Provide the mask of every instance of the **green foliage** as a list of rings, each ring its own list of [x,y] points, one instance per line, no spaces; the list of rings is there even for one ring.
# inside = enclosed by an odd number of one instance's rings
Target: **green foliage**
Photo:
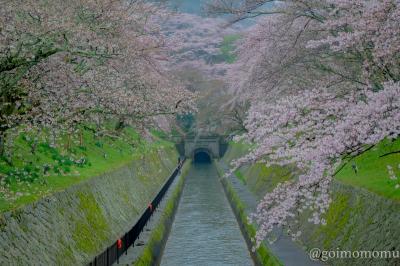
[[[156,153],[162,147],[173,147],[173,144],[156,137],[154,142],[150,143],[145,141],[131,128],[127,127],[122,130],[117,138],[106,135],[97,137],[91,129],[82,129],[82,143],[73,140],[79,139],[79,134],[69,141],[67,136],[60,136],[55,147],[42,140],[42,136],[47,136],[48,132],[41,132],[37,134],[28,134],[22,135],[15,139],[13,153],[11,157],[12,165],[0,159],[0,213],[34,201],[46,195],[66,188],[72,185],[121,167],[144,156]],[[36,147],[32,153],[32,144]],[[70,141],[70,148],[65,146]],[[34,137],[38,140],[33,141]]]
[[[235,42],[240,39],[240,35],[238,34],[230,34],[232,35],[228,35],[224,36],[223,41],[221,45],[220,49],[222,56],[226,62],[230,64],[234,63],[237,59],[237,57],[235,53],[236,45],[235,47]]]
[[[14,182],[33,182],[40,178],[39,177],[41,173],[41,169],[39,166],[35,166],[31,163],[30,163],[21,168],[13,168],[5,172],[6,176],[4,179],[5,184],[10,184]]]

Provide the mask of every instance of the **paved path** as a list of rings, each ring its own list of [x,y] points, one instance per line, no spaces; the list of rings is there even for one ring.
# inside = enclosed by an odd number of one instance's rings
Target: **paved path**
[[[163,212],[167,203],[179,182],[181,177],[179,173],[175,178],[173,182],[166,193],[163,199],[145,227],[143,232],[140,235],[139,239],[134,242],[136,243],[127,250],[127,254],[120,257],[119,260],[119,264],[115,263],[112,265],[124,265],[129,266],[133,264],[138,258],[142,253],[148,242],[152,233],[152,230],[155,229],[160,221]]]
[[[292,241],[290,237],[285,234],[281,234],[280,238],[272,244],[269,244],[268,241],[265,241],[266,246],[268,246],[275,256],[277,256],[284,265],[289,266],[319,266],[323,264],[311,260],[308,255],[306,251],[303,250],[301,246]],[[230,176],[228,179],[239,197],[246,206],[246,212],[251,213],[255,211],[257,206],[258,202],[254,194],[250,191],[248,187],[243,184],[238,178],[234,176]],[[229,167],[221,160],[218,162],[225,172],[229,171]]]

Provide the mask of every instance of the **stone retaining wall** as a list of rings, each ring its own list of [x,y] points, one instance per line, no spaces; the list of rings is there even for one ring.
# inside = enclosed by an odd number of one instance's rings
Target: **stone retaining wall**
[[[37,202],[16,210],[0,214],[0,265],[85,265],[122,235],[132,227],[149,202],[155,195],[176,166],[178,154],[172,147],[154,153],[117,170],[89,180],[44,198]]]
[[[385,198],[365,189],[351,186],[335,181],[332,185],[332,192],[333,200],[325,217],[327,221],[327,226],[314,225],[308,221],[309,213],[304,213],[298,218],[299,222],[291,225],[292,231],[301,231],[300,244],[306,249],[318,248],[327,251],[400,251],[400,202]],[[256,164],[241,168],[239,174],[243,175],[242,179],[246,181],[246,186],[260,199],[278,183],[290,179],[293,175],[292,169],[288,167],[266,168]],[[325,262],[329,265],[400,265],[400,259],[367,259],[330,259]],[[240,149],[240,145],[230,145],[227,155],[223,159],[228,165],[233,158],[237,158],[244,154],[246,150]]]
[[[333,185],[333,200],[325,217],[327,220],[327,226],[316,226],[306,221],[307,217],[304,215],[300,217],[300,223],[295,227],[302,232],[300,240],[308,249],[315,248],[319,248],[323,250],[342,251],[395,251],[400,252],[400,203],[385,198],[360,188],[356,188],[336,182]],[[376,259],[372,258],[356,259],[330,259],[326,262],[330,265],[400,265],[400,257],[396,259]]]
[[[153,226],[147,226],[152,231],[144,242],[146,243],[135,261],[132,265],[136,266],[151,265],[160,265],[164,249],[170,233],[179,204],[184,187],[186,177],[191,165],[191,160],[188,159],[184,164],[179,175],[175,181],[175,186],[171,187],[158,210],[159,214],[155,214]]]

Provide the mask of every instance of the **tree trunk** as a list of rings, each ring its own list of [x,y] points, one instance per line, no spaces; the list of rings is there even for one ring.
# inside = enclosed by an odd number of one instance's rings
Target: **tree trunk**
[[[65,150],[70,150],[71,144],[70,146],[71,138],[71,134],[67,134],[67,138],[65,143],[64,146]]]
[[[83,142],[83,129],[80,129],[80,145],[82,148],[84,143]]]
[[[119,131],[123,129],[125,126],[125,119],[122,117],[120,117],[115,127],[115,130]]]
[[[5,146],[5,136],[4,132],[0,132],[0,157],[4,156]]]
[[[71,148],[71,134],[68,135],[67,145],[67,149],[70,150]]]
[[[52,130],[51,134],[52,136],[51,145],[52,147],[56,147],[57,139],[56,133],[55,130]]]

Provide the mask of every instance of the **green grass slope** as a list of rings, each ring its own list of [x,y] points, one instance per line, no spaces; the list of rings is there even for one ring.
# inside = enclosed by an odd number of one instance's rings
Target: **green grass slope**
[[[149,156],[160,149],[168,148],[173,149],[173,144],[156,137],[154,142],[148,142],[143,139],[131,128],[126,128],[116,136],[109,134],[105,134],[101,137],[97,136],[90,129],[82,129],[81,134],[71,139],[69,135],[61,136],[57,142],[57,147],[52,147],[48,142],[40,140],[46,133],[42,132],[34,138],[34,134],[21,134],[15,141],[13,151],[8,161],[0,158],[0,213],[37,200],[48,194],[64,189],[70,186],[107,172],[110,172],[144,156]]]
[[[387,198],[396,200],[400,200],[400,188],[396,188],[396,185],[400,183],[400,153],[395,153],[381,157],[383,155],[400,150],[400,139],[395,140],[394,142],[388,141],[384,141],[380,143],[375,147],[357,157],[346,165],[336,176],[336,179],[344,183],[357,187],[361,187]],[[387,166],[391,166],[393,169],[397,179],[392,179],[390,178]],[[353,164],[354,162],[358,170],[357,174],[353,168]]]
[[[360,187],[392,200],[400,200],[400,188],[395,186],[400,183],[400,153],[394,153],[384,156],[383,155],[400,150],[400,138],[395,141],[383,141],[368,151],[358,156],[348,163],[339,171],[335,177],[337,181],[356,187]],[[283,167],[277,166],[267,167],[263,164],[253,164],[255,165],[245,166],[236,171],[236,176],[246,184],[258,197],[262,197],[265,193],[271,191],[277,184],[288,180],[295,175],[295,168],[289,166]],[[242,156],[250,149],[249,145],[242,143],[237,143],[231,142],[229,147],[223,159],[228,164],[233,160]],[[387,166],[391,166],[397,179],[390,178]],[[353,165],[356,165],[358,171],[356,173]]]
[[[259,199],[263,197],[266,193],[272,191],[275,186],[279,183],[286,181],[294,177],[295,172],[295,168],[289,166],[285,167],[275,166],[268,167],[264,164],[260,163],[257,163],[252,165],[246,165],[235,171],[235,176],[245,184]],[[222,160],[228,165],[234,160],[244,155],[248,152],[251,147],[249,144],[243,143],[230,142],[228,149],[224,156]]]

